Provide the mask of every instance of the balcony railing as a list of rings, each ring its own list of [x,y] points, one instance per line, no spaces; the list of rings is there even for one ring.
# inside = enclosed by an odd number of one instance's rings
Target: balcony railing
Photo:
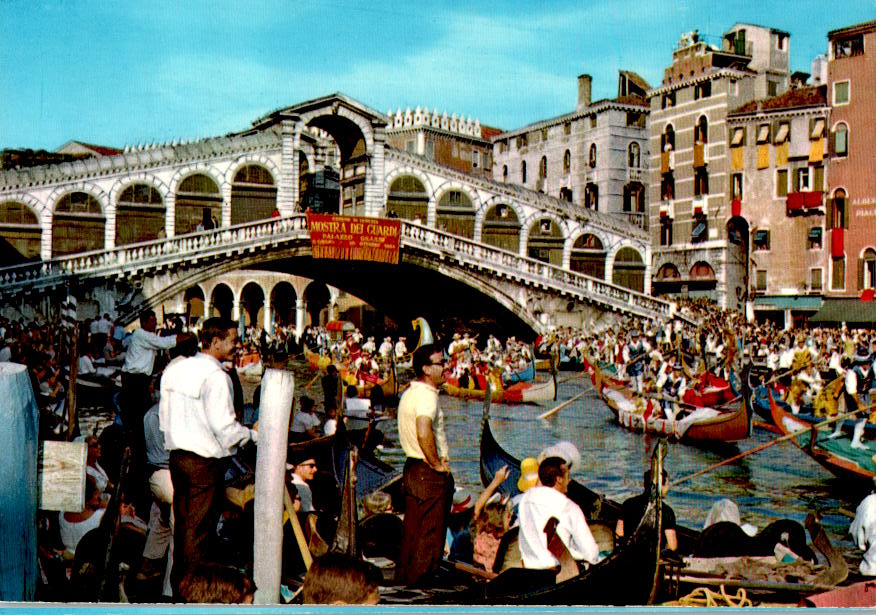
[[[648,216],[646,213],[634,212],[620,212],[612,214],[644,230],[648,230]]]

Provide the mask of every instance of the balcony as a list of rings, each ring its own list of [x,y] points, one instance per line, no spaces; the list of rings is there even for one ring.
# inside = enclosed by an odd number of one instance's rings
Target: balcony
[[[648,216],[646,213],[630,212],[618,212],[612,214],[619,218],[625,220],[631,224],[636,226],[644,230],[648,230]]]
[[[644,171],[640,168],[635,168],[629,167],[627,170],[627,180],[632,181],[643,182]]]
[[[798,191],[789,193],[788,192],[786,204],[786,211],[788,216],[812,213],[820,213],[823,203],[823,193],[819,191]]]

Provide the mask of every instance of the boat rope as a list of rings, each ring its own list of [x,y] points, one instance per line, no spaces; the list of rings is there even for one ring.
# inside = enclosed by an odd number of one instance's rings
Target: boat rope
[[[745,588],[739,588],[735,595],[728,595],[725,590],[724,585],[720,585],[720,592],[715,591],[703,586],[698,587],[693,591],[677,600],[665,603],[661,606],[709,607],[752,607],[753,603],[747,596]]]

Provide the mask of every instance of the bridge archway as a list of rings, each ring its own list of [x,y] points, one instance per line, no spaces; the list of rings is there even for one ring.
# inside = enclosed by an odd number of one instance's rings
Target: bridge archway
[[[105,244],[105,217],[100,203],[96,197],[84,191],[75,191],[62,196],[54,208],[52,223],[52,257],[94,250],[103,249]]]
[[[175,194],[175,234],[183,234],[195,232],[199,226],[205,229],[217,226],[222,217],[222,194],[216,181],[208,175],[202,172],[196,172],[186,177],[180,182]]]
[[[615,256],[613,266],[612,281],[614,284],[640,292],[644,292],[645,282],[645,271],[646,267],[643,259],[640,253],[634,248],[627,246],[620,249]]]
[[[211,294],[210,303],[209,316],[213,317],[218,316],[229,319],[232,318],[234,303],[234,294],[231,288],[226,283],[219,283],[213,289]]]
[[[242,166],[236,171],[231,187],[231,224],[233,225],[271,218],[273,213],[277,206],[277,189],[274,178],[270,171],[261,164],[248,163]],[[302,160],[307,160],[302,155]]]
[[[549,217],[540,217],[531,223],[528,234],[527,247],[527,256],[557,266],[562,266],[564,246],[565,241],[562,228],[558,222]]]
[[[187,311],[189,316],[189,323],[193,325],[197,324],[205,319],[206,308],[204,290],[200,285],[196,285],[187,289],[184,294],[184,301],[187,307]]]
[[[166,212],[164,202],[158,189],[147,183],[139,182],[128,186],[120,193],[116,210],[115,229],[115,245],[119,246],[158,239],[164,233]]]
[[[304,291],[305,309],[310,318],[310,324],[316,326],[322,325],[329,320],[328,316],[331,306],[331,294],[327,286],[321,282],[314,281],[307,285]]]
[[[283,281],[278,283],[271,289],[270,296],[270,302],[271,312],[274,316],[274,321],[277,326],[288,326],[295,325],[296,321],[296,308],[297,294],[293,285],[288,282]]]
[[[7,264],[14,264],[21,261],[39,259],[41,244],[41,227],[38,215],[31,207],[24,203],[16,201],[7,201],[0,204],[0,248],[0,259]]]
[[[428,217],[429,195],[426,187],[421,179],[412,175],[404,174],[393,179],[387,194],[386,207],[386,214],[393,212],[400,218],[410,220],[418,219],[424,224]]]
[[[484,217],[481,241],[485,243],[519,254],[521,225],[516,212],[509,204],[499,203],[488,208]]]
[[[243,286],[240,292],[239,309],[240,307],[240,319],[245,326],[261,327],[265,325],[263,321],[265,302],[265,293],[261,286],[256,282],[250,281]]]
[[[594,234],[590,233],[584,233],[577,238],[574,243],[571,251],[570,266],[571,270],[602,279],[605,279],[606,251],[602,240]]]
[[[461,189],[454,188],[445,191],[439,198],[436,211],[436,229],[451,233],[470,239],[474,239],[475,217],[475,210],[471,197]]]

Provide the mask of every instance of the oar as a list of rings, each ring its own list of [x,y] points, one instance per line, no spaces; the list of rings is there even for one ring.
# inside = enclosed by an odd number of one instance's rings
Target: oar
[[[566,407],[578,399],[584,396],[590,389],[589,388],[582,391],[566,401],[543,413],[538,416],[539,419],[545,419],[556,414],[560,410]]]
[[[771,447],[776,444],[790,440],[817,429],[824,426],[843,420],[861,412],[876,407],[876,403],[869,406],[863,407],[851,412],[839,415],[797,431],[785,435],[772,441],[765,443],[754,448],[714,464],[691,474],[675,480],[668,484],[667,488],[674,487],[681,483],[743,458]]]
[[[304,385],[304,389],[307,390],[313,385],[315,381],[319,378],[320,374],[318,371],[317,374],[308,382]]]

